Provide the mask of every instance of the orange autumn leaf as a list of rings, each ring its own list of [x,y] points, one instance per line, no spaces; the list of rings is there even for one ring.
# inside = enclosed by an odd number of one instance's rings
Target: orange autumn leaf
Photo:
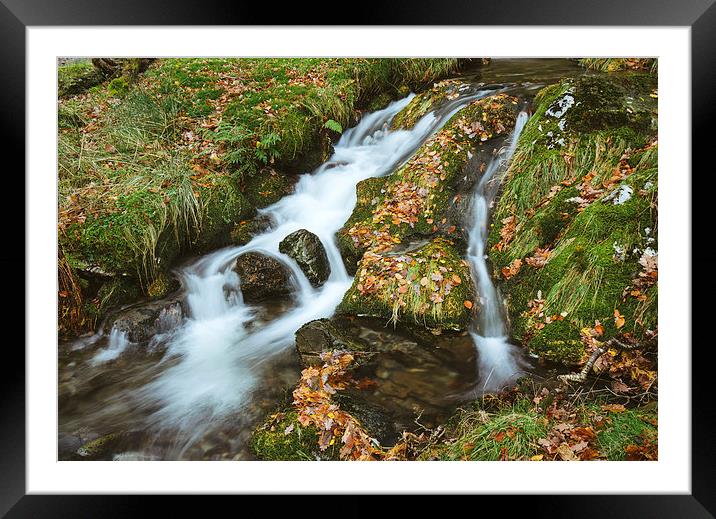
[[[465,300],[464,302],[464,306],[468,309],[472,309],[473,305],[473,303],[469,300]]]
[[[614,311],[614,320],[616,328],[619,329],[623,327],[625,323],[625,319],[623,315],[621,315],[617,308]]]
[[[506,267],[502,267],[502,274],[505,279],[509,279],[519,273],[522,263],[522,259],[516,259]]]

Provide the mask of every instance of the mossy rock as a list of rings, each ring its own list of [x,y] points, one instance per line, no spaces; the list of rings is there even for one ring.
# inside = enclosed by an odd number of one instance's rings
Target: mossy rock
[[[287,255],[295,261],[314,287],[322,286],[327,280],[330,275],[331,269],[329,261],[324,247],[319,237],[303,228],[290,234],[280,242],[279,247],[280,252]]]
[[[455,239],[461,234],[458,227],[462,222],[448,221],[449,209],[457,193],[456,187],[472,155],[492,148],[497,140],[505,137],[514,126],[518,111],[518,99],[502,93],[472,102],[452,117],[442,129],[424,143],[410,160],[385,179],[369,179],[357,185],[357,204],[350,218],[338,233],[337,242],[349,272],[354,272],[356,259],[370,249],[385,251],[415,236],[427,237],[439,233]]]
[[[265,169],[245,180],[244,192],[249,202],[259,209],[275,203],[289,193],[297,177],[294,177],[282,174],[272,169]]]
[[[520,138],[497,203],[488,242],[493,272],[507,301],[513,337],[541,357],[568,364],[577,363],[585,357],[580,330],[593,327],[598,319],[605,329],[603,340],[628,332],[638,341],[656,327],[657,286],[650,287],[641,299],[630,297],[627,289],[642,269],[638,259],[649,249],[657,250],[657,146],[655,140],[656,103],[653,94],[654,80],[646,74],[623,74],[588,76],[547,87],[537,94],[535,110]],[[551,250],[546,264],[539,268],[524,263],[518,274],[505,280],[500,270],[516,260],[528,258],[538,248]],[[593,201],[584,202],[577,187],[588,174],[595,189],[602,189]],[[528,303],[541,298],[543,302],[542,317],[534,316]],[[618,330],[613,322],[615,310],[625,317],[626,324]],[[611,179],[616,172],[623,172],[623,179],[615,182]],[[503,243],[504,233],[512,236]]]
[[[391,124],[391,129],[406,130],[412,129],[420,118],[437,108],[452,96],[457,94],[462,82],[454,79],[447,79],[439,82],[433,85],[430,89],[418,94],[410,101],[408,105],[395,115]]]
[[[475,294],[468,265],[449,239],[438,237],[412,251],[396,254],[378,254],[369,252],[364,255],[353,283],[336,310],[338,314],[375,317],[408,324],[417,324],[432,328],[458,330],[465,329],[472,316]]]
[[[278,412],[270,417],[267,421],[256,428],[251,437],[249,447],[258,459],[266,461],[299,461],[338,460],[339,445],[330,446],[325,451],[321,451],[318,446],[319,432],[312,426],[304,427],[299,424],[297,412],[293,409],[289,408]]]

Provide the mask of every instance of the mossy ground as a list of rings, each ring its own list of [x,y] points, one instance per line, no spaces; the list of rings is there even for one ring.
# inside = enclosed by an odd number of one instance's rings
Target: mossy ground
[[[462,252],[455,242],[462,235],[456,224],[448,219],[448,209],[457,195],[455,184],[475,150],[493,145],[492,139],[508,134],[516,120],[518,100],[511,96],[500,94],[473,102],[459,112],[437,133],[426,142],[407,163],[385,179],[370,179],[360,183],[357,189],[357,205],[351,217],[338,235],[338,243],[350,271],[356,268],[355,261],[359,259],[356,277],[339,308],[340,312],[389,318],[396,321],[405,316],[416,323],[439,328],[464,328],[472,315],[473,288],[467,264],[461,259]]]
[[[658,60],[653,58],[582,58],[578,60],[579,64],[589,69],[604,72],[612,72],[626,70],[644,70],[656,73],[658,65]]]
[[[655,456],[657,449],[657,408],[655,403],[633,408],[626,408],[595,399],[556,405],[552,395],[533,399],[521,396],[504,400],[496,396],[475,402],[456,413],[446,425],[449,440],[432,446],[421,453],[420,459],[491,461],[506,460],[544,460],[579,459],[594,459],[616,461],[631,459],[643,459],[644,455]],[[566,451],[565,459],[559,455]]]
[[[143,74],[126,74],[91,88],[83,94],[61,99],[58,108],[59,136],[59,241],[70,265],[77,270],[92,268],[132,279],[145,295],[155,279],[170,268],[177,257],[186,251],[200,252],[229,242],[229,231],[255,213],[255,209],[274,202],[289,190],[293,173],[306,172],[325,158],[327,140],[336,135],[324,125],[331,119],[344,128],[353,120],[355,112],[380,94],[398,96],[398,85],[418,86],[455,70],[459,63],[454,59],[163,59],[155,61]]]
[[[58,67],[58,96],[61,98],[77,94],[101,83],[105,79],[102,73],[97,70],[89,60],[80,60]]]
[[[314,426],[303,427],[298,421],[298,412],[292,408],[287,409],[274,414],[265,422],[256,428],[251,438],[249,447],[258,459],[266,461],[304,461],[327,460],[338,460],[339,445],[330,446],[324,451],[320,450],[318,444],[319,435]]]
[[[520,138],[495,211],[489,241],[489,252],[496,279],[502,279],[501,269],[542,249],[550,250],[546,265],[537,267],[524,265],[517,274],[502,281],[500,287],[507,300],[514,336],[538,355],[556,361],[575,363],[583,359],[584,350],[579,330],[593,326],[597,319],[605,326],[604,339],[629,332],[639,342],[648,330],[656,330],[657,286],[651,286],[641,299],[625,296],[625,291],[643,268],[638,261],[647,249],[658,250],[657,202],[656,87],[652,76],[625,73],[612,76],[589,76],[547,87],[537,96],[535,110]],[[626,324],[618,330],[613,317],[616,310],[625,317]],[[615,203],[620,190],[627,190],[631,193],[623,203]],[[529,310],[535,301],[541,301],[540,316]],[[544,319],[544,316],[561,316],[565,319]]]

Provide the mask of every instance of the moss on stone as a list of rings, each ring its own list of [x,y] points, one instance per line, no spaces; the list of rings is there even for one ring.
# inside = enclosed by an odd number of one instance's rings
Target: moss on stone
[[[506,135],[514,125],[517,114],[517,98],[501,94],[472,102],[458,113],[436,134],[427,141],[406,164],[384,179],[369,179],[358,184],[356,208],[348,221],[338,234],[338,244],[350,272],[357,267],[358,274],[339,307],[340,312],[398,320],[407,318],[410,322],[436,328],[463,329],[472,315],[464,302],[474,300],[473,288],[467,264],[461,259],[463,250],[458,244],[461,235],[448,210],[456,194],[456,185],[472,153],[493,145],[492,139]],[[455,283],[448,281],[453,275],[459,280]]]
[[[363,256],[354,283],[346,293],[337,310],[339,314],[357,315],[375,317],[441,329],[465,329],[473,313],[465,305],[465,301],[473,301],[475,296],[469,268],[450,240],[437,236],[426,244],[410,252],[380,255],[369,252]]]
[[[272,169],[269,169],[261,174],[250,177],[245,182],[244,192],[249,202],[258,208],[262,208],[272,204],[279,200],[289,192],[295,180]]]
[[[452,79],[447,79],[434,84],[430,89],[416,95],[405,108],[395,115],[391,124],[392,129],[408,130],[412,129],[419,120],[428,113],[434,110],[446,101],[454,96],[457,97],[459,87],[464,84],[460,80]]]
[[[249,446],[258,459],[268,461],[304,461],[327,460],[338,460],[339,447],[334,445],[321,452],[318,446],[319,434],[313,426],[303,427],[298,421],[297,412],[292,408],[288,408],[273,415],[265,422],[255,429],[250,439]]]
[[[639,341],[647,330],[656,327],[656,285],[646,292],[646,302],[624,294],[641,270],[638,260],[647,248],[657,249],[657,148],[651,120],[655,118],[655,103],[651,95],[653,82],[642,75],[623,75],[567,81],[544,89],[536,98],[536,108],[521,137],[496,207],[489,238],[489,253],[495,275],[507,300],[513,336],[527,345],[533,353],[555,361],[574,363],[583,358],[580,329],[593,326],[598,319],[605,328],[605,339],[628,331]],[[500,270],[517,259],[526,259],[539,247],[551,250],[547,264],[540,268],[524,265],[516,276],[503,280]],[[596,199],[580,208],[578,183],[589,173],[594,189],[609,185]],[[529,302],[539,298],[543,301],[543,316],[538,318],[530,312]],[[499,246],[506,225],[516,224],[511,240]],[[626,325],[617,331],[613,316],[615,309],[626,318]],[[622,180],[615,182],[611,178],[622,168],[626,173]],[[632,194],[616,204],[619,189]],[[564,319],[545,322],[544,316],[559,316],[564,313]],[[638,110],[629,98],[644,103]]]

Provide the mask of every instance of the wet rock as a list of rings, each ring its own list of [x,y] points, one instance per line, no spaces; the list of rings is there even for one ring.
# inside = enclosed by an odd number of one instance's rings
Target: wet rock
[[[375,346],[350,335],[346,330],[345,322],[340,320],[318,319],[305,324],[296,333],[296,347],[302,364],[306,366],[323,364],[320,358],[320,353],[332,350],[347,350],[354,354],[356,364],[360,364],[365,361],[371,352],[375,351]]]
[[[402,431],[416,429],[415,417],[421,415],[421,423],[438,423],[452,412],[454,406],[468,399],[477,381],[477,366],[474,346],[468,333],[443,333],[439,337],[420,329],[386,326],[384,320],[335,316],[331,319],[321,319],[307,323],[297,333],[297,348],[303,366],[320,364],[320,352],[338,349],[351,351],[355,359],[350,367],[352,379],[364,381],[360,386],[351,387],[337,393],[334,398],[344,410],[354,415],[368,431],[384,445],[392,444]]]
[[[166,333],[181,324],[185,312],[182,306],[182,300],[178,298],[172,298],[133,306],[119,311],[110,317],[105,325],[105,330],[108,334],[112,329],[126,333],[127,339],[133,343],[142,343],[147,341],[157,334]]]
[[[302,229],[288,235],[279,245],[279,250],[295,260],[313,286],[319,286],[323,285],[330,275],[331,269],[325,249],[318,236],[304,229]]]
[[[273,257],[259,252],[251,251],[237,257],[234,269],[240,279],[241,289],[245,300],[249,302],[257,302],[272,297],[288,294],[290,290],[290,271],[281,261]]]
[[[81,446],[75,453],[74,459],[95,461],[100,460],[111,460],[117,455],[138,445],[144,437],[144,433],[137,431],[130,431],[126,432],[111,433],[88,442]]]
[[[271,217],[265,214],[260,214],[249,220],[242,221],[236,224],[230,233],[231,242],[237,245],[244,245],[250,241],[255,236],[265,231],[271,227],[272,222]]]

